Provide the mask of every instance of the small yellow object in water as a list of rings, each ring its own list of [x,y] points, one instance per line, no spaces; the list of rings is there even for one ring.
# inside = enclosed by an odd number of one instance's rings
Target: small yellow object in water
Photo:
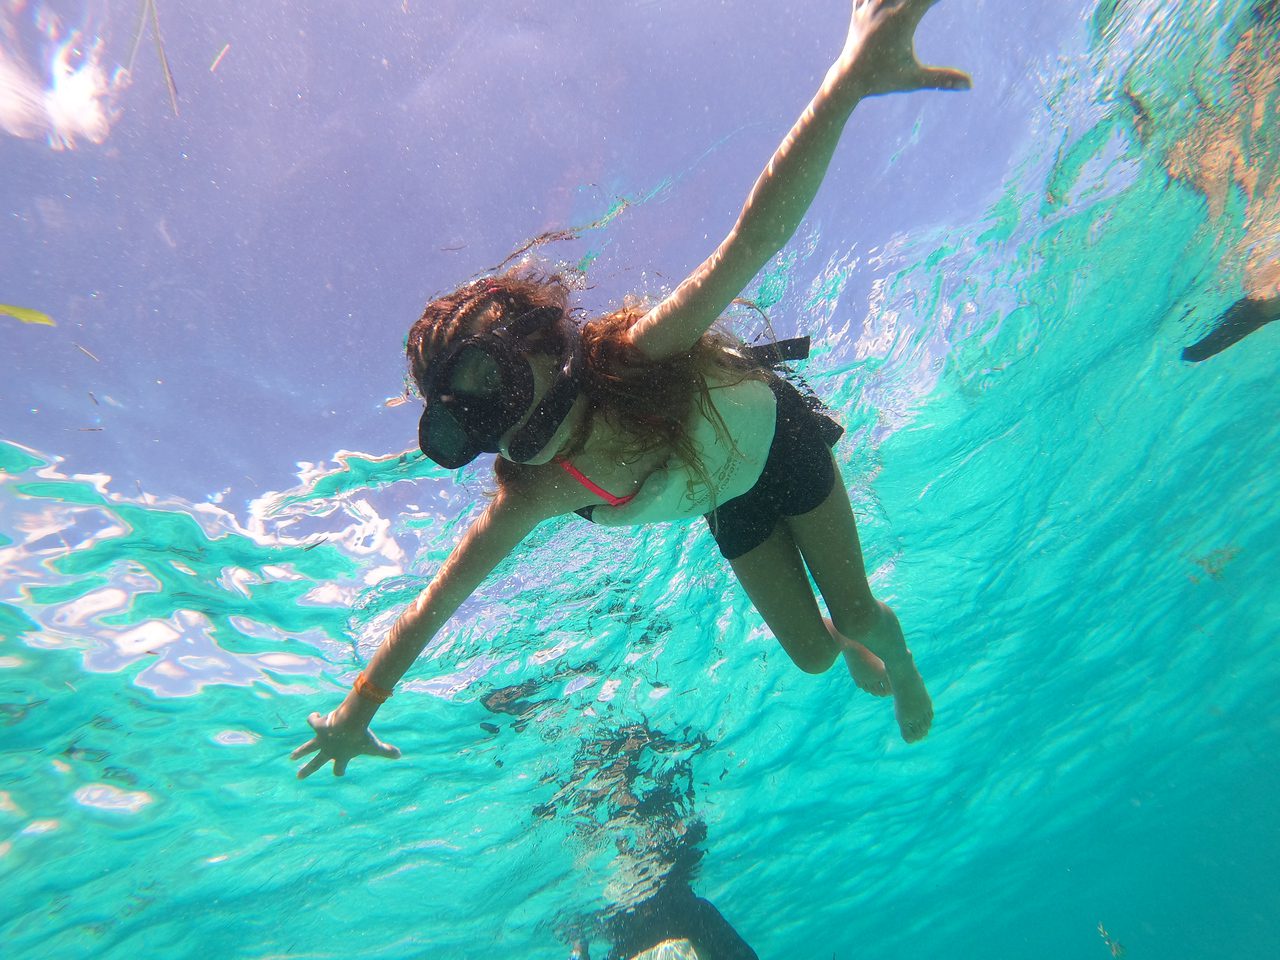
[[[42,312],[6,304],[0,303],[0,315],[12,316],[21,322],[29,324],[54,326],[55,322],[49,315]]]

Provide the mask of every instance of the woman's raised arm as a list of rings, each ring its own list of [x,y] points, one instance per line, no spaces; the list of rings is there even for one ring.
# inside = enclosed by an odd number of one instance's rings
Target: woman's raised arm
[[[847,121],[862,97],[923,89],[964,90],[970,87],[969,75],[955,69],[921,66],[914,49],[914,33],[923,15],[939,0],[853,0],[851,23],[845,46],[816,94],[757,179],[732,230],[709,257],[667,297],[629,330],[630,340],[645,356],[657,360],[688,350],[741,292],[758,272],[794,234],[820,186]]]

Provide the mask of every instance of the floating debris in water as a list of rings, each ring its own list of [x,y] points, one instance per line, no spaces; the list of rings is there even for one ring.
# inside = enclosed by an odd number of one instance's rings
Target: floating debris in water
[[[25,324],[55,326],[55,321],[48,314],[38,311],[7,304],[0,303],[0,315],[10,316]]]
[[[1097,929],[1104,942],[1109,949],[1113,958],[1123,958],[1126,954],[1126,949],[1122,944],[1112,938],[1106,929],[1103,923],[1099,922]]]
[[[210,73],[214,72],[223,60],[230,48],[231,44],[227,43],[222,49],[212,63],[210,67]]]
[[[143,0],[137,28],[136,28],[126,73],[132,75],[137,53],[141,43],[142,37],[148,17],[151,23],[152,32],[174,115],[180,116],[176,86],[163,44],[155,0]]]
[[[1202,557],[1195,558],[1193,562],[1198,566],[1212,579],[1216,581],[1222,579],[1224,569],[1240,552],[1238,547],[1232,545],[1214,550]],[[1201,579],[1193,574],[1188,574],[1189,579],[1197,585]]]
[[[88,357],[96,362],[101,362],[99,358],[89,350],[78,343],[73,343],[77,348]]]

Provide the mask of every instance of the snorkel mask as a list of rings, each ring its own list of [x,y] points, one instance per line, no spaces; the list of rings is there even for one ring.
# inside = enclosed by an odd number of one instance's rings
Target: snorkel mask
[[[419,423],[419,447],[433,462],[447,469],[458,469],[475,459],[481,452],[498,453],[500,439],[518,423],[535,401],[535,384],[532,365],[517,344],[525,335],[560,320],[563,311],[555,307],[534,308],[481,334],[461,340],[432,358],[422,385],[426,406]],[[579,393],[580,339],[572,329],[564,338],[566,342],[555,382],[511,440],[507,452],[511,461],[527,462],[548,444],[569,413]]]

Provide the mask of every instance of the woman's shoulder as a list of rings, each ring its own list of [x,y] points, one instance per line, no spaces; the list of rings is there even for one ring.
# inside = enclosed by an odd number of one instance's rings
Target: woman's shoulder
[[[495,474],[501,494],[525,502],[529,509],[541,514],[545,518],[566,514],[599,502],[599,498],[594,496],[569,476],[560,463],[554,461],[537,465],[516,463],[498,457],[495,461]]]

